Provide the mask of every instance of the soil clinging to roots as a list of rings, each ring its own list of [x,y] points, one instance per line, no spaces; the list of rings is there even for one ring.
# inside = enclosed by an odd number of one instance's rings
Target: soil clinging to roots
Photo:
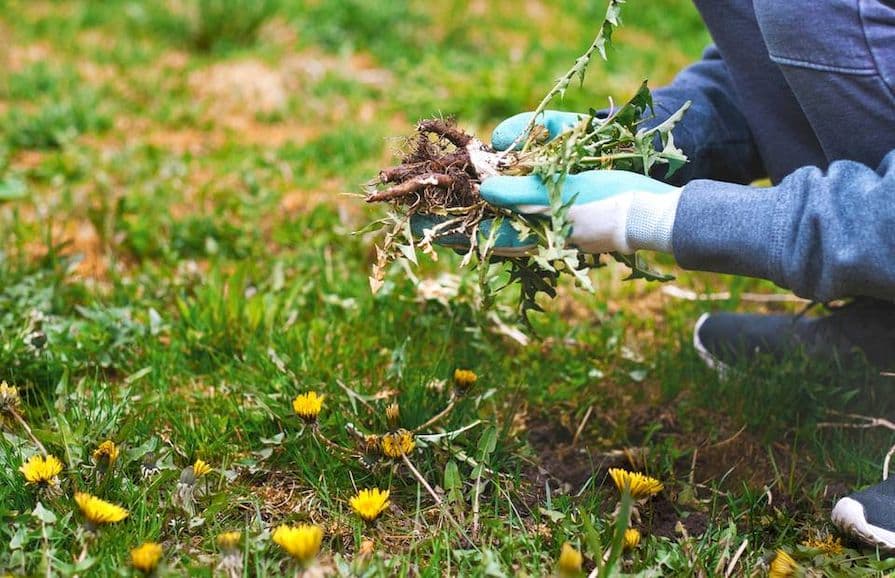
[[[466,208],[482,203],[477,188],[484,175],[472,156],[493,155],[493,151],[475,138],[456,126],[453,121],[442,119],[428,119],[417,124],[417,132],[409,141],[409,149],[403,156],[401,164],[380,171],[378,182],[371,183],[376,186],[366,197],[367,202],[393,202],[404,207],[408,213],[424,213],[453,208]]]

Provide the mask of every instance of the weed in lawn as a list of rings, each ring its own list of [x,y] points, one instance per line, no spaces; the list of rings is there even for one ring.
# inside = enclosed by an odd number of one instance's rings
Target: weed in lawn
[[[193,51],[184,3],[6,1],[0,19],[10,66],[0,69],[0,114],[38,115],[45,106],[69,106],[107,119],[106,128],[85,128],[58,148],[9,147],[7,123],[0,132],[0,375],[17,394],[17,415],[4,414],[0,456],[0,574],[117,576],[132,569],[132,551],[149,542],[163,547],[156,575],[283,576],[291,557],[270,539],[277,526],[318,525],[323,531],[316,567],[342,576],[545,576],[555,572],[565,542],[582,554],[582,570],[590,573],[618,535],[612,512],[619,498],[607,470],[616,467],[656,477],[666,488],[640,508],[641,545],[621,553],[615,567],[623,572],[671,576],[764,574],[779,547],[805,568],[826,575],[887,575],[893,561],[843,540],[841,552],[818,542],[833,531],[825,517],[834,498],[876,480],[891,438],[883,429],[814,428],[830,407],[887,416],[893,403],[884,382],[834,387],[795,366],[748,368],[742,378],[722,383],[689,348],[691,324],[707,308],[792,311],[789,304],[749,304],[740,294],[775,291],[768,283],[677,271],[680,286],[698,293],[729,291],[731,298],[710,303],[678,300],[645,283],[620,284],[621,272],[608,267],[592,277],[599,298],[578,295],[561,283],[557,307],[535,321],[543,340],[517,340],[511,328],[480,321],[474,279],[455,272],[460,258],[447,252],[415,273],[420,284],[390,271],[380,296],[369,295],[370,239],[348,234],[371,214],[347,211],[338,193],[354,190],[390,157],[388,135],[410,132],[415,122],[440,111],[464,120],[463,130],[485,135],[502,117],[529,108],[591,38],[604,6],[571,2],[280,2],[262,29],[293,28],[295,35],[258,33],[250,44]],[[608,70],[592,69],[582,90],[569,92],[562,107],[577,111],[629,94],[646,75],[660,85],[709,41],[691,4],[682,0],[633,1]],[[259,121],[250,112],[217,119],[188,82],[217,66],[234,70],[245,61],[260,63],[291,90],[282,112]],[[336,444],[357,451],[348,421],[368,435],[417,429],[450,405],[458,366],[479,377],[441,422],[415,434],[409,459],[436,499],[400,458],[362,461],[326,446],[294,412],[293,398],[310,390],[326,397],[316,425]],[[84,552],[83,518],[73,498],[78,490],[127,509],[127,519],[100,527]],[[43,498],[19,469],[33,455],[44,455],[37,442],[62,462],[58,499]],[[173,503],[181,473],[199,459],[213,468],[194,485],[195,517]],[[355,514],[349,502],[361,489],[389,490],[389,505],[371,525]],[[80,267],[89,257],[104,267]],[[78,235],[93,230],[94,243]]]

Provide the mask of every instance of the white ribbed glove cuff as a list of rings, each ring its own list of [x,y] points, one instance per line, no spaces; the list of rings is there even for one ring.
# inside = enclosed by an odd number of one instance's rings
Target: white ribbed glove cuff
[[[672,233],[675,216],[681,193],[681,189],[677,188],[670,192],[664,193],[634,192],[626,223],[625,229],[627,243],[631,249],[637,250],[643,249],[668,253],[672,253]]]

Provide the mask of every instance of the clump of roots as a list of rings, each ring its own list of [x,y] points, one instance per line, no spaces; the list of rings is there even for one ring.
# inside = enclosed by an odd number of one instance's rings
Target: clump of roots
[[[415,135],[408,140],[408,149],[404,154],[399,165],[381,170],[378,179],[369,184],[366,202],[389,202],[401,207],[402,213],[407,214],[457,215],[466,213],[475,214],[477,221],[487,216],[490,211],[479,195],[479,186],[483,178],[496,173],[501,159],[488,147],[458,127],[453,121],[444,119],[428,119],[418,123]]]

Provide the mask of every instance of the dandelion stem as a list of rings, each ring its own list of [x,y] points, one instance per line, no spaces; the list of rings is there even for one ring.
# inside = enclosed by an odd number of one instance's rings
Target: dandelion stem
[[[352,450],[348,449],[333,441],[328,438],[315,426],[312,431],[313,431],[314,436],[317,440],[331,449],[350,455],[357,455]]]
[[[464,529],[448,510],[444,505],[443,501],[412,463],[406,455],[401,456],[411,472],[418,481],[427,491],[432,497],[437,505],[445,516],[458,532],[467,542],[472,547],[478,551],[478,547],[467,534]]]
[[[49,455],[46,449],[33,433],[31,429],[27,423],[21,415],[15,410],[11,410],[11,414],[15,417],[31,439],[36,445],[44,456]]]
[[[561,77],[542,100],[533,113],[527,126],[517,137],[507,151],[513,150],[524,141],[522,152],[526,152],[532,143],[532,131],[539,115],[543,113],[556,96],[563,94],[573,79],[577,75],[583,80],[585,72],[595,52],[599,52],[605,57],[605,46],[613,27],[618,24],[617,15],[619,7],[623,0],[610,0],[604,20],[596,36],[587,50],[576,60],[574,65]]]
[[[448,403],[444,409],[421,425],[414,429],[413,432],[416,433],[429,428],[443,419],[451,413],[456,405],[457,399],[456,393],[452,392]]]

